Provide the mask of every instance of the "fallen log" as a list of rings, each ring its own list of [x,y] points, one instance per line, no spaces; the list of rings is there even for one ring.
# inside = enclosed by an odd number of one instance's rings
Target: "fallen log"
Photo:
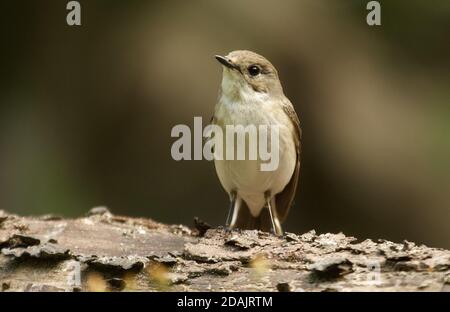
[[[167,225],[148,219],[113,215],[105,208],[94,208],[84,218],[66,219],[53,216],[23,217],[0,211],[0,291],[250,291],[450,291],[450,251],[416,244],[408,241],[396,243],[385,240],[361,240],[338,233],[318,234],[312,231],[299,235],[288,232],[283,238],[259,231],[225,231],[221,228],[213,228],[197,219],[193,228],[181,225]]]

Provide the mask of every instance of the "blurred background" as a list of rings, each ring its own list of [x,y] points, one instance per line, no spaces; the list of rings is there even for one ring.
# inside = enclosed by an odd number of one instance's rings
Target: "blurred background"
[[[286,94],[292,101],[301,119],[303,131],[303,149],[300,188],[285,227],[287,231],[299,233],[313,229],[319,232],[341,232],[361,238],[384,238],[397,241],[405,239],[438,247],[450,247],[450,1],[381,1],[381,26],[369,27],[366,22],[366,1],[260,1],[231,0],[227,1],[116,1],[109,0],[81,1],[82,26],[69,27],[66,23],[66,1],[29,1],[17,0],[0,3],[0,80],[0,209],[23,215],[54,214],[72,217],[81,216],[92,206],[108,206],[113,213],[155,218],[158,222],[191,224],[195,215],[213,225],[223,225],[227,214],[228,199],[216,176],[213,163],[206,161],[174,161],[170,156],[172,126],[180,123],[192,126],[194,116],[202,116],[206,123],[212,114],[221,77],[221,69],[212,56],[238,49],[249,49],[266,56],[278,69]]]

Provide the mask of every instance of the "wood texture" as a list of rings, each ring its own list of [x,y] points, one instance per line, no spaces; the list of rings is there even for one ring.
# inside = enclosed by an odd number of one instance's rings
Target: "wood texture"
[[[250,291],[450,291],[450,251],[442,249],[419,246],[412,242],[395,243],[384,240],[359,240],[340,234],[317,234],[313,231],[300,235],[289,233],[282,239],[260,231],[235,231],[228,233],[219,228],[213,229],[203,222],[197,220],[193,229],[180,225],[166,225],[151,220],[112,215],[106,208],[94,208],[86,217],[75,219],[63,219],[52,216],[32,217],[21,217],[0,211],[0,291]]]

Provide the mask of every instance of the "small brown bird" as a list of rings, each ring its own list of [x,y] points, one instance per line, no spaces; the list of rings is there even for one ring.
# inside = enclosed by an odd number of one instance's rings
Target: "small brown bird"
[[[285,219],[294,199],[299,178],[300,162],[301,132],[300,123],[292,104],[284,94],[276,69],[267,59],[251,51],[234,51],[225,56],[216,56],[217,60],[223,65],[223,73],[218,102],[215,107],[212,124],[220,126],[224,132],[229,125],[256,126],[273,126],[277,124],[279,141],[278,147],[279,163],[275,170],[263,171],[260,165],[264,162],[259,155],[257,159],[232,160],[226,159],[215,159],[215,167],[220,181],[230,198],[230,207],[226,224],[227,230],[232,228],[270,230],[277,235],[283,235],[281,224]]]

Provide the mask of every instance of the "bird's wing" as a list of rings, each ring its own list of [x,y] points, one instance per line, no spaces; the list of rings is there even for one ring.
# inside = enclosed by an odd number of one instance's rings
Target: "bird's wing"
[[[282,103],[283,109],[291,121],[294,128],[294,140],[296,147],[297,159],[295,169],[293,174],[289,182],[283,190],[275,196],[275,204],[278,217],[281,223],[284,221],[292,204],[294,200],[298,183],[299,178],[300,166],[301,142],[302,130],[301,132],[300,122],[298,117],[291,102],[286,98]]]

